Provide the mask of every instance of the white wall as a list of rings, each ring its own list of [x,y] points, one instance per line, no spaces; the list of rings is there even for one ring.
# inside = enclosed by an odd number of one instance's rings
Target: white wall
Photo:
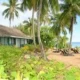
[[[25,44],[27,44],[27,39],[25,39]]]
[[[21,39],[21,43],[22,45],[25,44],[25,40],[23,39]]]
[[[16,39],[16,47],[20,47],[20,39]]]
[[[16,46],[19,47],[22,45],[28,44],[27,43],[27,39],[16,39]]]

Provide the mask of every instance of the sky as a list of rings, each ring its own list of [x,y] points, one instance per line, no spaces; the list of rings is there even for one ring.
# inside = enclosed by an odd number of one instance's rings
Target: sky
[[[19,17],[17,18],[15,17],[13,22],[12,20],[12,25],[14,26],[19,24],[23,22],[23,21],[28,19],[28,18],[32,16],[31,11],[25,11],[24,13],[19,11]],[[2,14],[2,12],[7,8],[2,5],[3,2],[7,2],[9,0],[0,0],[0,17],[1,21],[0,19],[0,24],[4,25],[9,26],[9,21],[10,20],[6,19],[5,18]]]
[[[74,26],[73,31],[73,37],[72,41],[75,42],[80,42],[80,16],[77,16],[77,24],[74,24],[73,28]]]
[[[28,18],[32,17],[32,11],[26,10],[28,11],[23,12],[25,13],[19,12],[19,17],[14,19],[14,21],[12,21],[12,26],[18,25],[24,21],[24,20],[28,20]],[[77,17],[77,24],[74,24],[73,35],[72,42],[80,42],[80,17],[78,15]],[[6,19],[5,18],[2,14],[2,12],[7,8],[3,6],[2,5],[3,2],[7,2],[9,0],[0,0],[0,25],[10,26],[9,25],[9,21],[10,20]],[[69,38],[69,34],[68,32],[68,36]],[[35,16],[36,18],[36,15]]]

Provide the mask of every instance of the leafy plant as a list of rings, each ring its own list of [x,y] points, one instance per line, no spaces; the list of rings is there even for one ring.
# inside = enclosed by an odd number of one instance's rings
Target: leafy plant
[[[63,79],[61,78],[59,78],[59,80],[80,80],[80,75],[79,77],[80,71],[80,69],[79,68],[75,68],[73,67],[70,69],[69,70],[65,69],[65,65],[63,63],[52,60],[53,61],[46,61],[40,58],[36,58],[36,57],[31,55],[31,57],[27,59],[24,58],[24,55],[22,49],[9,46],[0,46],[0,79],[11,80],[58,80],[58,75],[59,77],[63,77]]]

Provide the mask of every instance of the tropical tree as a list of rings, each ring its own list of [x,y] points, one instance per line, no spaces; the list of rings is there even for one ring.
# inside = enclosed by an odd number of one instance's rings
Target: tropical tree
[[[41,27],[41,34],[40,32],[42,43],[45,45],[43,46],[52,47],[55,45],[55,40],[54,42],[55,37],[55,33],[54,35],[52,31],[51,32],[51,27],[49,26],[50,27],[46,26],[42,26],[44,27]]]
[[[37,13],[37,17],[38,21],[37,19],[38,23],[38,30],[37,28],[38,35],[38,39],[39,45],[41,45],[42,50],[41,50],[44,56],[46,56],[44,54],[43,47],[40,36],[40,31],[41,21],[44,17],[44,16],[49,10],[50,7],[50,11],[55,12],[58,7],[57,4],[58,6],[58,0],[53,0],[55,1],[51,0],[34,0],[36,1],[32,0],[34,1],[30,0],[23,0],[22,5],[23,10],[24,9],[28,8],[29,10],[29,8],[33,9],[33,4],[32,6],[33,2],[35,2],[34,5],[34,7]],[[25,1],[26,1],[26,2],[25,3]],[[48,5],[48,3],[49,3],[49,4]],[[34,18],[34,17],[33,16],[33,18]],[[34,31],[33,30],[33,32],[34,32]]]
[[[57,46],[59,46],[61,42],[59,41],[63,41],[60,39],[64,38],[60,36],[62,35],[66,37],[67,31],[66,32],[67,28],[62,26],[59,22],[60,22],[60,19],[59,19],[61,15],[61,13],[59,13],[54,16],[51,16],[51,23],[52,25],[51,30],[55,36],[56,37],[55,40],[56,44],[56,48],[60,48]],[[66,44],[66,43],[65,42],[65,44]]]
[[[3,12],[3,16],[4,14],[5,18],[8,18],[10,23],[9,25],[11,28],[11,24],[12,20],[14,20],[15,15],[17,18],[19,15],[18,10],[20,10],[19,5],[17,2],[17,0],[8,0],[8,3],[3,3],[3,5],[7,7]]]
[[[33,10],[32,15],[32,17],[33,21],[32,19],[33,25],[33,41],[35,45],[35,35],[34,22],[34,13],[35,11],[38,12],[38,8],[40,4],[40,0],[22,0],[22,10],[30,9],[31,10],[32,9]],[[41,21],[44,20],[44,16],[47,12],[48,14],[49,8],[52,8],[49,10],[52,10],[52,12],[55,12],[57,8],[58,10],[58,5],[57,7],[58,3],[58,0],[53,0],[55,1],[51,0],[43,0],[42,2],[42,6],[41,10],[40,19]],[[48,4],[49,1],[49,6]],[[55,8],[56,8],[56,9],[55,10]]]
[[[33,19],[31,18],[27,19],[29,20],[25,20],[24,19],[23,24],[25,28],[26,29],[30,30],[28,32],[30,32],[30,35],[32,35],[32,31],[33,21],[32,23]],[[37,25],[37,22],[35,18],[34,20],[34,24],[35,28],[33,29],[37,30],[35,29]],[[25,29],[26,33],[27,33],[27,31]]]
[[[29,18],[28,20],[24,20],[23,23],[24,27],[26,32],[30,32],[29,33],[32,37],[32,19]]]
[[[20,30],[27,35],[30,35],[31,37],[31,25],[29,24],[20,24],[17,26],[15,27]]]
[[[34,45],[36,45],[35,38],[35,34],[34,21],[34,14],[36,10],[36,2],[38,1],[34,0],[23,0],[21,6],[22,10],[25,11],[27,9],[31,10],[32,8],[32,29],[33,41]]]
[[[65,3],[61,4],[61,9],[62,13],[60,19],[60,23],[63,27],[64,25],[67,26],[70,32],[70,36],[71,34],[70,39],[70,47],[71,45],[72,40],[73,28],[73,24],[76,23],[76,16],[79,15],[80,15],[80,0],[64,0],[64,2]]]
[[[37,21],[38,21],[38,42],[39,42],[39,44],[41,46],[41,50],[42,52],[41,52],[43,55],[45,60],[46,59],[46,56],[44,52],[44,48],[43,48],[43,45],[41,40],[41,37],[40,37],[40,26],[41,26],[41,18],[42,16],[41,15],[43,11],[45,12],[44,10],[47,10],[46,12],[49,12],[49,10],[48,9],[46,9],[46,6],[48,5],[48,8],[50,8],[51,11],[53,12],[54,11],[55,12],[54,10],[56,10],[57,7],[56,7],[56,5],[53,6],[54,2],[56,2],[55,5],[58,1],[56,0],[53,1],[53,0],[41,0],[38,2],[38,6],[37,6]],[[44,6],[44,3],[46,2],[47,4]],[[45,15],[43,15],[43,19]],[[48,3],[50,4],[48,5]],[[43,8],[45,9],[43,10]],[[44,1],[45,1],[45,2]],[[47,2],[46,1],[47,1]],[[43,7],[44,6],[44,7]],[[55,7],[54,6],[55,6]]]
[[[57,45],[58,49],[63,49],[64,47],[64,49],[68,47],[67,40],[68,42],[68,39],[66,35],[62,36],[59,36],[58,47]]]
[[[38,11],[37,12],[37,17],[38,25],[37,23],[38,30],[37,34],[38,32],[38,41],[41,48],[41,52],[43,57],[45,58],[43,59],[46,59],[46,55],[45,55],[43,46],[41,41],[40,32],[40,25],[41,27],[40,22],[40,18],[42,6],[42,1],[44,0],[40,0],[40,2],[39,6],[37,6]]]
[[[41,20],[43,19],[44,19],[46,14],[49,14],[47,13],[51,11],[52,13],[52,14],[56,12],[59,8],[58,4],[58,0],[40,0],[39,3],[39,5],[37,9],[39,9],[37,11],[38,25],[38,37],[39,45],[41,43],[40,34],[40,25],[41,27],[40,23],[41,25]],[[40,19],[39,20],[39,18],[40,18]],[[41,19],[41,18],[42,18],[42,19]]]
[[[59,25],[59,20],[60,14],[56,14],[54,17],[52,14],[51,18],[51,22],[52,26],[51,31],[53,31],[53,32],[56,36],[60,36],[61,31],[62,33],[62,28],[60,24]]]

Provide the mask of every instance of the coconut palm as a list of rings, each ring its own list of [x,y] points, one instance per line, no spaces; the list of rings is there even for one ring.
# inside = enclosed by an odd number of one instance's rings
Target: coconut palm
[[[37,6],[37,18],[38,20],[37,21],[38,21],[38,42],[39,42],[39,44],[41,46],[41,50],[42,52],[41,52],[44,57],[44,59],[46,59],[46,56],[44,52],[44,48],[43,48],[43,45],[41,40],[41,37],[40,37],[40,26],[42,26],[40,25],[41,24],[41,19],[40,19],[42,16],[41,15],[43,13],[43,11],[45,12],[46,11],[46,12],[48,12],[48,10],[50,8],[50,10],[52,10],[52,12],[54,11],[55,12],[54,9],[55,8],[56,11],[56,7],[53,6],[53,3],[58,1],[57,0],[54,0],[54,1],[53,0],[40,0],[40,1],[38,1],[39,4],[38,4],[38,6]],[[45,4],[45,2],[46,2],[46,5],[43,7],[44,4]],[[46,10],[46,6],[48,6]],[[51,3],[48,5],[48,3]],[[43,10],[43,8],[45,9]],[[46,1],[44,2],[44,1]],[[57,4],[55,3],[55,4]],[[43,17],[45,16],[45,15]],[[44,10],[45,10],[45,11]]]
[[[33,10],[32,14],[33,24],[33,41],[35,45],[35,36],[34,23],[34,13],[35,11],[38,12],[38,8],[40,3],[40,0],[22,0],[22,10],[31,9]],[[49,10],[49,6],[51,8],[52,12],[56,12],[54,11],[59,8],[58,7],[57,4],[58,6],[58,0],[43,0],[42,3],[41,13],[40,16],[40,20],[44,20],[44,16]],[[48,1],[50,4],[48,6]],[[56,8],[56,9],[55,10],[55,8]]]
[[[40,44],[41,41],[40,41],[39,35],[40,36],[40,28],[39,27],[41,26],[40,24],[41,24],[41,21],[42,19],[41,18],[44,18],[45,17],[45,14],[49,12],[50,9],[54,13],[55,11],[58,10],[58,0],[38,0],[38,5],[37,6],[38,27],[39,29],[38,29],[38,37],[39,39],[38,40]],[[41,4],[40,4],[41,1]],[[41,8],[40,7],[41,7]],[[40,18],[40,19],[39,19]]]
[[[34,14],[36,10],[36,2],[38,1],[34,0],[23,0],[21,6],[22,10],[25,11],[27,9],[32,10],[30,9],[34,10],[32,12],[32,30],[33,40],[34,46],[36,44],[35,39],[35,34],[34,21]]]
[[[32,18],[28,18],[30,19],[23,21],[23,24],[26,30],[27,28],[29,30],[28,33],[29,31],[31,36],[32,32],[32,27],[33,25],[32,20],[33,22]],[[36,19],[35,18],[34,21],[34,25],[36,29],[37,23]]]
[[[40,46],[41,44],[42,48],[42,52],[44,56],[43,46],[41,40],[40,35],[40,31],[41,21],[43,17],[44,19],[44,15],[49,11],[49,7],[51,11],[54,12],[55,12],[56,8],[59,8],[57,6],[58,0],[34,0],[36,1],[32,0],[23,0],[22,5],[23,10],[24,9],[28,8],[29,10],[29,8],[33,9],[33,7],[32,3],[35,2],[34,4],[34,8],[35,8],[37,13],[37,17],[38,21],[37,19],[38,23],[38,41]],[[49,6],[48,4],[49,1]],[[26,1],[26,2],[25,3],[25,1]],[[33,18],[34,18],[34,17],[33,16]]]
[[[32,25],[33,24],[28,21],[26,21],[22,22],[25,24],[20,24],[17,26],[15,27],[20,30],[27,35],[30,35],[31,36]]]
[[[51,25],[52,23],[51,31],[52,31],[56,38],[56,47],[58,48],[60,40],[59,42],[60,39],[61,34],[62,35],[66,36],[67,32],[66,29],[66,27],[60,26],[62,25],[58,22],[61,20],[59,20],[61,13],[56,14],[55,16],[51,16]]]
[[[42,55],[46,61],[46,57],[43,46],[40,35],[40,25],[41,27],[40,22],[40,18],[42,6],[42,1],[44,0],[40,0],[40,2],[39,6],[37,6],[38,11],[37,12],[37,16],[38,26],[37,24],[38,28],[38,41],[41,48],[41,51]]]
[[[3,12],[3,16],[4,14],[5,18],[8,18],[10,23],[10,28],[11,26],[11,21],[14,20],[15,15],[17,18],[19,15],[18,10],[20,10],[19,5],[17,2],[17,0],[8,0],[8,3],[3,3],[3,5],[7,7]]]
[[[79,15],[80,15],[80,0],[64,0],[64,2],[61,6],[62,13],[60,19],[60,23],[63,27],[65,25],[66,27],[67,25],[70,32],[70,36],[71,34],[70,39],[70,47],[71,45],[72,40],[73,28],[73,24],[76,23],[76,16]]]
[[[32,20],[30,18],[29,20],[25,21],[27,20],[23,21],[24,27],[26,34],[28,32],[30,36],[32,33]]]

